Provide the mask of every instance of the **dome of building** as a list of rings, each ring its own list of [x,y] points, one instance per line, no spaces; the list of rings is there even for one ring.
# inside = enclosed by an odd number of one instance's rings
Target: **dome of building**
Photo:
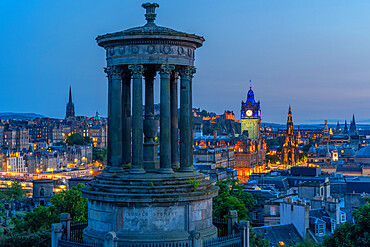
[[[181,41],[186,42],[191,46],[196,45],[196,47],[200,47],[205,40],[202,36],[187,33],[169,28],[156,25],[154,21],[155,21],[156,15],[154,11],[155,7],[156,8],[160,6],[157,4],[151,4],[147,3],[142,5],[147,11],[145,15],[147,22],[145,25],[128,29],[126,30],[112,33],[108,33],[97,37],[98,45],[104,47],[112,42],[116,41],[120,41],[127,40],[128,43],[131,40],[140,40],[141,43],[153,43],[153,39],[154,40],[162,40],[166,39],[176,43]],[[142,39],[148,39],[152,40],[151,42],[146,41]]]
[[[250,89],[247,94],[247,97],[248,99],[253,98],[254,100],[254,93],[251,87],[250,88]]]
[[[365,146],[367,147],[362,148],[356,152],[355,157],[356,158],[370,158],[370,146]]]

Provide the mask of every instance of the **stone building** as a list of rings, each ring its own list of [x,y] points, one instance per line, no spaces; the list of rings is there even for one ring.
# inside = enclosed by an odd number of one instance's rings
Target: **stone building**
[[[15,128],[9,128],[4,131],[4,138],[3,142],[5,147],[10,150],[15,150],[20,151],[24,150],[28,148],[30,142],[29,133],[28,129],[17,127],[13,127]]]
[[[89,221],[88,226],[84,231],[84,238],[101,244],[109,232],[115,232],[119,245],[138,243],[175,243],[188,242],[191,232],[202,235],[206,239],[216,237],[217,230],[212,223],[212,197],[216,196],[218,190],[198,172],[193,168],[192,111],[192,77],[195,72],[194,63],[194,51],[203,44],[203,37],[158,26],[154,23],[157,4],[146,3],[142,5],[146,10],[145,16],[147,21],[145,25],[114,33],[110,33],[97,37],[98,45],[106,49],[108,88],[108,167],[91,182],[92,186],[82,188],[83,195],[88,199]],[[158,121],[154,116],[154,79],[159,71],[160,95],[160,143],[156,142],[158,127]],[[145,115],[143,120],[143,79],[145,79]],[[178,156],[178,129],[180,129],[180,160]],[[178,96],[180,96],[180,121],[178,121]],[[160,159],[158,160],[158,143],[160,147]],[[178,77],[181,85],[178,90]]]
[[[7,171],[12,172],[23,173],[28,173],[25,160],[23,156],[17,155],[13,155],[15,156],[8,157],[7,160]]]
[[[53,195],[53,180],[51,179],[41,179],[37,180],[33,180],[33,195],[32,197],[34,202],[36,206],[40,205],[42,206],[46,206],[50,205],[50,200]]]
[[[213,164],[215,165],[215,168],[234,168],[235,166],[234,148],[220,147],[210,148],[204,147],[196,147],[194,150],[194,164],[198,163]]]
[[[101,125],[99,126],[92,126],[88,128],[88,130],[89,136],[95,148],[105,148],[107,144],[107,125]]]

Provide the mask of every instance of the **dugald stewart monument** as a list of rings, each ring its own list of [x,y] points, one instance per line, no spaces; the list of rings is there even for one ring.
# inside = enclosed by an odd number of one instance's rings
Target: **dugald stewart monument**
[[[160,6],[155,3],[146,3],[141,6],[146,10],[145,18],[147,22],[144,26],[131,28],[123,31],[101,35],[96,38],[98,45],[106,50],[107,66],[105,70],[108,80],[108,166],[88,187],[83,188],[83,194],[88,200],[88,226],[84,231],[84,239],[102,243],[110,232],[115,232],[118,240],[118,246],[130,243],[175,243],[189,240],[190,234],[199,234],[205,239],[217,237],[217,230],[212,223],[212,198],[217,195],[218,187],[214,186],[193,168],[192,105],[192,81],[195,71],[194,64],[195,50],[205,42],[203,37],[155,25],[155,9]],[[154,118],[154,80],[157,75],[160,80],[160,119]],[[158,145],[161,153],[158,161]],[[143,117],[143,105],[145,105],[145,113]],[[178,106],[178,97],[180,97],[180,106]],[[180,116],[177,115],[180,107]],[[158,124],[160,128],[158,137]]]

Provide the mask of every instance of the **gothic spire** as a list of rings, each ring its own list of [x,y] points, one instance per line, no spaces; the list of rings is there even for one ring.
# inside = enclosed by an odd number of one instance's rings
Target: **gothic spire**
[[[353,113],[353,117],[350,125],[350,132],[351,134],[355,134],[357,130],[356,127],[355,118]]]
[[[70,85],[69,92],[69,100],[66,106],[66,118],[70,117],[74,117],[75,116],[74,105],[72,101],[72,98],[71,87]]]
[[[347,122],[345,119],[345,123],[343,132],[344,134],[348,134],[348,129]]]
[[[288,123],[292,122],[292,116],[291,105],[289,104],[288,118]]]
[[[69,94],[69,103],[72,103],[72,98],[71,87],[70,85]]]

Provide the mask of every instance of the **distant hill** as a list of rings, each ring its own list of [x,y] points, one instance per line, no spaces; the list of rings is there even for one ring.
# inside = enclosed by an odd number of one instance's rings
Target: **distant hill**
[[[39,114],[31,113],[19,113],[8,112],[4,113],[0,113],[0,119],[15,119],[19,120],[28,119],[40,118],[44,118],[45,116]]]

